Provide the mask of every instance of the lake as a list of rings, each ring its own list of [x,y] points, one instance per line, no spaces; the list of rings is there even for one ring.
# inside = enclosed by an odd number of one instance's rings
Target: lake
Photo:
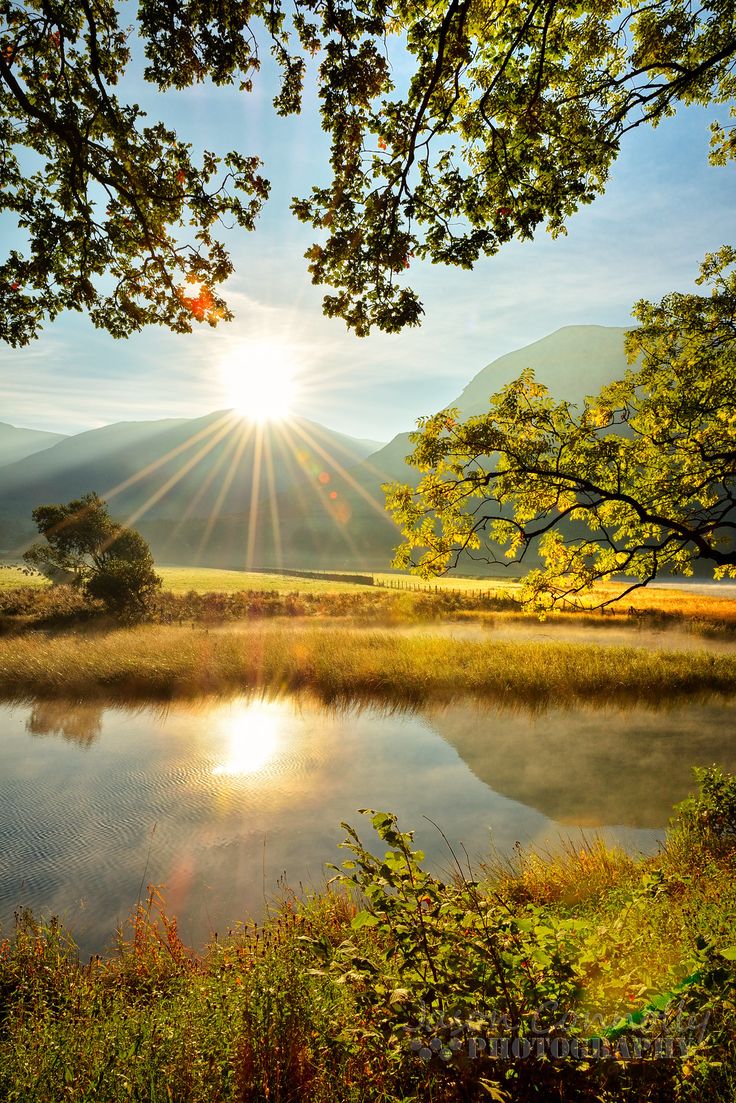
[[[691,765],[717,763],[736,772],[736,702],[709,701],[658,709],[582,708],[534,712],[475,702],[411,712],[359,706],[330,710],[308,698],[240,697],[132,707],[56,701],[0,705],[0,923],[7,932],[17,905],[59,915],[70,927],[84,955],[104,951],[149,881],[162,887],[168,911],[178,916],[183,938],[198,945],[242,919],[260,917],[285,880],[291,887],[324,885],[324,862],[340,863],[341,820],[348,820],[372,844],[375,837],[357,809],[367,807],[397,812],[401,827],[412,828],[434,871],[449,870],[448,848],[430,818],[476,862],[493,847],[506,856],[517,844],[554,849],[565,838],[598,834],[633,851],[653,852],[660,843],[672,806],[691,789]]]

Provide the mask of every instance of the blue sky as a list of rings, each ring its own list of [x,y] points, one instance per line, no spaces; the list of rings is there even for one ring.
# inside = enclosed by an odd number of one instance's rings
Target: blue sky
[[[409,274],[426,307],[421,329],[358,339],[340,321],[321,316],[322,289],[311,286],[302,254],[313,239],[311,230],[297,223],[288,211],[290,199],[326,177],[326,145],[312,94],[300,117],[283,120],[274,117],[268,73],[261,74],[251,95],[205,86],[164,95],[132,78],[129,92],[155,117],[162,117],[198,149],[239,149],[262,156],[272,195],[255,232],[238,231],[227,235],[237,270],[224,289],[237,319],[214,330],[206,325],[188,337],[153,328],[124,342],[93,329],[84,315],[65,315],[46,328],[39,340],[23,351],[0,347],[0,420],[34,428],[75,432],[115,421],[199,415],[231,405],[219,368],[243,352],[264,359],[273,341],[296,363],[302,389],[292,411],[353,435],[385,440],[452,400],[474,374],[498,356],[569,324],[627,325],[635,299],[657,299],[670,290],[691,290],[702,254],[734,239],[736,207],[735,167],[711,168],[707,162],[709,110],[688,109],[655,130],[643,127],[628,136],[605,195],[570,220],[568,237],[553,241],[542,231],[532,243],[513,244],[468,272],[415,263]]]

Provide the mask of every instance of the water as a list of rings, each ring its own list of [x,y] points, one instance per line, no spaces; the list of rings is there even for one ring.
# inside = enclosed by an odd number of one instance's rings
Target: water
[[[373,841],[370,827],[356,811],[363,806],[396,811],[404,828],[414,828],[431,866],[438,872],[450,868],[446,846],[429,817],[475,861],[494,848],[508,854],[516,844],[555,848],[563,838],[597,833],[634,851],[652,852],[660,843],[671,808],[691,787],[690,765],[717,762],[736,772],[736,703],[693,703],[670,710],[569,709],[531,713],[469,703],[409,714],[365,707],[330,711],[307,699],[241,697],[168,706],[125,707],[59,702],[0,706],[0,924],[7,930],[18,905],[61,916],[71,928],[84,955],[105,950],[148,881],[163,886],[168,911],[178,916],[183,937],[198,945],[242,919],[261,916],[284,874],[292,887],[324,885],[324,862],[340,862],[341,820],[357,825],[365,841]]]

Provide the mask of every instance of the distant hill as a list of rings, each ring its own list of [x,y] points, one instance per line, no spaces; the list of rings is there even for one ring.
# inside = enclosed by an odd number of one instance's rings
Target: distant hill
[[[603,385],[622,376],[627,366],[622,343],[627,329],[616,327],[588,326],[568,326],[520,349],[504,355],[491,362],[477,373],[458,396],[446,403],[446,407],[458,407],[463,418],[487,412],[490,397],[527,368],[533,369],[539,382],[545,384],[556,399],[580,403],[586,396],[595,394]],[[370,485],[374,483],[371,468],[380,473],[384,480],[417,483],[420,476],[405,464],[405,458],[412,450],[408,432],[397,434],[390,442],[370,456],[356,473],[356,477]],[[437,412],[427,409],[426,414]]]
[[[0,467],[20,461],[33,454],[50,447],[65,439],[62,434],[41,431],[16,427],[7,423],[0,422]]]
[[[22,521],[32,528],[30,512],[39,503],[67,501],[91,489],[107,499],[114,517],[135,525],[139,519],[180,522],[220,515],[251,513],[252,503],[272,497],[293,486],[316,480],[323,487],[341,471],[354,466],[376,448],[374,441],[359,441],[303,418],[292,419],[287,433],[277,422],[258,429],[229,411],[219,411],[200,418],[118,423],[66,438],[47,450],[0,469],[0,517],[5,523]]]
[[[587,396],[596,394],[603,385],[622,376],[627,366],[623,345],[626,328],[591,326],[566,326],[529,345],[499,357],[476,374],[457,398],[446,405],[458,407],[463,417],[487,412],[490,396],[507,383],[519,376],[524,369],[532,367],[539,382],[546,384],[555,399],[579,403]]]

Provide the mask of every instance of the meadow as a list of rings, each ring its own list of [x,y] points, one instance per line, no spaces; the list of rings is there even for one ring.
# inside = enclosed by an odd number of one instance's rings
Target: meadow
[[[429,582],[402,574],[374,574],[375,586],[362,585],[354,582],[206,568],[159,567],[164,586],[149,604],[144,619],[152,623],[186,622],[212,624],[269,617],[349,618],[357,622],[390,624],[458,621],[535,626],[541,622],[537,614],[519,607],[518,586],[513,580],[485,580],[448,576]],[[588,609],[559,609],[544,618],[547,630],[565,624],[604,629],[627,624],[657,628],[674,627],[693,634],[731,639],[736,628],[736,600],[726,594],[701,595],[685,589],[651,588],[635,591],[623,601],[598,610],[594,607],[615,594],[611,587],[598,586],[586,600]],[[59,628],[106,623],[103,609],[68,587],[51,585],[40,576],[28,576],[12,565],[0,568],[0,632],[16,632],[28,628]]]
[[[553,643],[458,641],[429,634],[418,635],[271,623],[222,632],[199,627],[144,625],[100,631],[25,634],[0,638],[0,695],[6,698],[103,695],[127,698],[169,698],[257,689],[274,693],[306,689],[328,702],[342,699],[387,700],[399,703],[448,700],[466,695],[525,702],[601,701],[643,702],[710,693],[732,694],[736,688],[736,655],[655,651],[641,648]]]

